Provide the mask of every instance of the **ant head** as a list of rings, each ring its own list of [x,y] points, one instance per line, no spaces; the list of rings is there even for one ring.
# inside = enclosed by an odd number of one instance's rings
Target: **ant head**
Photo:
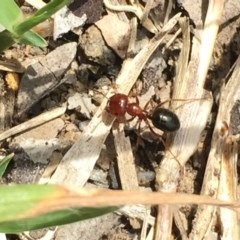
[[[128,96],[124,94],[114,94],[108,101],[106,109],[107,112],[117,117],[121,117],[125,116],[127,106],[128,102]]]

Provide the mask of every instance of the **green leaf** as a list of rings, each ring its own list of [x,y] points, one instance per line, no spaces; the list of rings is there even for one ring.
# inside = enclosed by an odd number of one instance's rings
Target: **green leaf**
[[[30,31],[33,27],[49,18],[60,9],[71,2],[71,0],[53,0],[44,7],[39,10],[34,14],[25,20],[24,21],[23,15],[20,8],[16,4],[13,0],[1,0],[0,11],[0,22],[7,30],[0,34],[0,53],[12,45],[16,42],[20,42],[26,44],[28,44],[40,47],[45,47],[46,43],[44,39],[34,32]]]
[[[47,5],[35,12],[35,14],[34,14],[21,23],[15,25],[14,30],[15,34],[20,35],[21,35],[25,32],[31,29],[38,24],[42,22],[43,22],[49,18],[60,9],[71,2],[71,0],[52,0],[52,1],[47,4]]]
[[[82,208],[73,206],[81,202],[82,196],[63,187],[53,185],[14,185],[10,186],[0,186],[0,232],[9,233],[13,233],[31,230],[70,223],[99,216],[108,213],[117,209],[117,207],[86,207]]]
[[[32,208],[40,202],[44,197],[48,196],[56,190],[53,185],[48,185],[47,187],[40,185],[13,185],[9,186],[0,186],[0,226],[3,221],[10,221],[18,219],[25,212]]]
[[[1,178],[6,170],[7,167],[12,158],[13,158],[14,154],[13,153],[8,155],[0,161],[0,178]]]
[[[44,38],[43,38],[38,34],[32,31],[29,31],[25,33],[17,40],[21,43],[34,46],[39,47],[46,47],[47,45],[47,43]]]
[[[1,24],[8,30],[12,32],[13,28],[13,26],[23,21],[23,15],[20,8],[18,6],[15,2],[14,0],[1,0],[0,13],[0,24]]]
[[[113,211],[117,209],[116,207],[102,207],[100,208],[70,208],[65,210],[52,212],[47,214],[42,215],[38,217],[15,221],[3,222],[0,225],[0,232],[5,233],[15,233],[39,229],[53,226],[57,226],[71,223],[83,220],[100,216],[108,213]]]
[[[11,46],[16,42],[21,42],[19,43],[27,44],[38,47],[46,47],[47,45],[47,43],[44,38],[43,38],[39,35],[36,33],[32,31],[29,31],[25,33],[19,38],[18,38],[10,32],[7,30],[2,31],[4,32],[0,32],[0,40],[1,38],[0,45],[0,53]]]
[[[7,30],[2,31],[4,32],[0,32],[0,40],[1,38],[0,45],[0,53],[11,46],[15,43],[15,38],[12,33]]]

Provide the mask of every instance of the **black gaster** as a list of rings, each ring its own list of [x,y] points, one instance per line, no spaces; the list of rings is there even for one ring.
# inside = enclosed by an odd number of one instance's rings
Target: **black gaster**
[[[150,117],[149,115],[149,118],[152,122],[155,127],[165,132],[173,132],[179,129],[180,127],[180,122],[176,114],[171,111],[167,109],[161,108],[157,108],[157,110],[156,108]]]

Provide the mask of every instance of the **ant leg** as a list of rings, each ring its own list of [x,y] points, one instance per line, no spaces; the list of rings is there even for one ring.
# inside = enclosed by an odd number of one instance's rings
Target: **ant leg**
[[[140,144],[140,130],[141,120],[138,120],[137,124],[138,122],[137,139],[136,146],[134,147],[136,147],[134,152],[136,152]],[[135,116],[131,118],[126,120],[126,122],[129,122],[135,119],[137,117]]]
[[[133,121],[136,117],[137,116],[134,116],[129,119],[125,119],[125,123]]]
[[[139,99],[137,95],[137,92],[131,92],[129,95],[129,97],[135,98],[135,102],[138,106],[140,102],[139,103]]]
[[[177,162],[179,165],[181,169],[181,172],[183,167],[177,158],[170,149],[169,150],[166,144],[163,140],[161,135],[154,131],[154,130],[147,119],[144,119],[144,120],[148,126],[151,132],[155,135],[159,137],[159,138],[166,150],[170,152],[170,153]]]
[[[202,100],[205,98],[200,98],[186,99],[180,99],[177,98],[173,99],[169,99],[165,101],[160,103],[161,104],[158,104],[156,108],[158,108],[165,104],[166,103],[171,102],[169,103],[177,101],[180,102],[178,101],[183,102],[190,102],[198,100]]]
[[[141,125],[142,120],[139,119],[137,133],[137,140],[135,148],[135,152],[137,152],[137,150],[140,145],[140,139]]]
[[[148,100],[144,107],[143,109],[145,109],[143,110],[147,112],[147,109],[149,105],[150,103],[151,105],[152,106],[150,111],[148,111],[148,114],[149,116],[152,115],[152,114],[154,111],[159,105],[157,106],[153,106],[153,98],[151,97],[149,101]]]
[[[135,97],[137,106],[138,104],[139,106],[139,99],[136,95]]]
[[[115,82],[112,83],[112,87],[113,89],[115,94],[119,92],[118,91],[119,85]]]
[[[152,98],[148,101],[147,102],[144,107],[143,109],[146,110],[150,103],[151,101],[152,103]]]
[[[162,137],[162,135],[161,135],[154,131],[154,130],[151,125],[147,119],[144,119],[145,122],[150,130],[153,134],[161,139]]]
[[[153,96],[145,103],[147,104],[145,104],[143,109],[146,110],[149,105],[149,104],[153,102]]]

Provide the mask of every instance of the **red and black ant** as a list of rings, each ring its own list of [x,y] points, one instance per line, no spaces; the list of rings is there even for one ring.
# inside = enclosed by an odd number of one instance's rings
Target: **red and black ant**
[[[127,112],[128,114],[133,117],[129,120],[132,120],[136,117],[138,117],[140,121],[144,120],[153,134],[158,135],[152,128],[150,123],[149,122],[150,119],[153,125],[153,126],[165,132],[173,132],[179,129],[180,127],[180,122],[176,114],[169,110],[164,108],[157,107],[151,112],[146,111],[146,105],[144,109],[140,107],[138,98],[136,96],[136,102],[133,103],[129,102],[129,98],[126,94],[117,93],[112,96],[108,101],[108,103],[106,109],[107,112],[117,117],[124,117]]]
[[[150,119],[154,127],[165,132],[173,132],[177,131],[180,127],[180,123],[179,119],[177,115],[171,111],[167,109],[158,106],[162,105],[168,101],[162,103],[156,107],[155,107],[153,111],[148,112],[146,109],[150,101],[148,101],[144,108],[140,107],[138,98],[136,96],[136,102],[129,102],[129,98],[126,94],[117,93],[110,97],[107,104],[106,109],[107,112],[117,117],[124,117],[126,113],[133,117],[127,121],[132,121],[135,117],[139,117],[139,132],[140,130],[140,126],[142,119],[146,123],[152,133],[157,136],[162,137],[154,131],[149,121]],[[180,163],[174,154],[169,150],[172,155],[176,160],[181,167],[182,167]],[[165,148],[165,142],[161,139]]]

